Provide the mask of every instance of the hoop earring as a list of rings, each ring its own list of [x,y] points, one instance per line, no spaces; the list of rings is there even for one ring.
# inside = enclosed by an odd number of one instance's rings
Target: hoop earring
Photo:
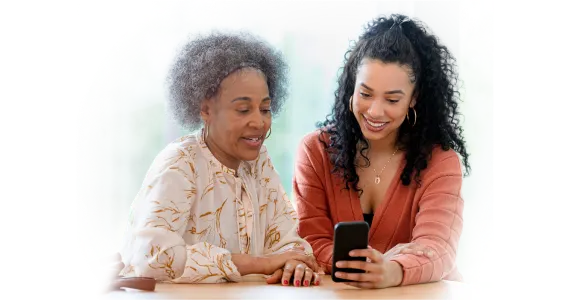
[[[418,116],[415,109],[412,107],[410,108],[413,110],[414,114],[414,121],[412,125],[410,126],[414,127],[417,121]],[[406,116],[409,123],[411,124],[409,116],[409,112],[408,110],[407,116]]]
[[[352,113],[353,111],[353,96],[351,96],[349,102],[349,108]]]
[[[209,131],[209,127],[207,123],[204,123],[204,128],[202,130],[202,137],[205,143],[206,138],[208,137]]]
[[[272,132],[271,129],[271,128],[270,126],[268,133],[268,135],[264,138],[267,139],[268,139]]]

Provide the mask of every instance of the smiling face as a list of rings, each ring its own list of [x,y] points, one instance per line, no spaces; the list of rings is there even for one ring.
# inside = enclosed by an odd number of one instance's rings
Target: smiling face
[[[208,130],[206,141],[210,150],[222,163],[228,167],[236,169],[240,162],[244,160],[253,160],[257,158],[272,121],[269,92],[265,77],[260,71],[252,68],[245,68],[232,73],[221,82],[216,96],[203,102],[201,114],[205,124],[207,124]]]
[[[399,128],[406,117],[409,107],[413,107],[415,103],[413,96],[414,85],[410,79],[408,69],[395,63],[383,63],[382,61],[374,59],[364,59],[356,74],[356,83],[353,95],[352,109],[364,136],[370,142],[387,140],[391,141],[395,141],[397,134]]]

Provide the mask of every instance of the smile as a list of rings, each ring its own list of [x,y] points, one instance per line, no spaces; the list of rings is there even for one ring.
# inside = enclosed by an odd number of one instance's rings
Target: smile
[[[364,116],[362,115],[365,122],[367,128],[372,131],[378,131],[383,129],[389,122],[373,122],[368,119]]]

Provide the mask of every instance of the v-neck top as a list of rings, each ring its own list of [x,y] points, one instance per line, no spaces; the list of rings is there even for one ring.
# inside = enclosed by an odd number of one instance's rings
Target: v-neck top
[[[387,258],[397,262],[403,267],[403,285],[442,280],[460,280],[461,276],[455,266],[455,259],[463,224],[462,220],[463,200],[461,196],[462,174],[460,161],[457,154],[452,150],[445,151],[439,147],[435,147],[426,169],[421,172],[421,185],[412,180],[410,185],[404,186],[399,178],[405,165],[405,159],[399,162],[394,178],[389,184],[383,201],[376,207],[370,220],[369,245],[384,254],[398,244],[413,242],[429,248],[436,254],[432,257],[418,256],[410,254],[391,255]],[[299,234],[311,244],[317,260],[331,273],[333,246],[334,225],[339,222],[365,221],[357,191],[351,189],[347,191],[343,178],[332,172],[334,167],[323,144],[319,139],[320,129],[303,137],[298,149],[293,182],[293,190],[299,218]],[[328,133],[323,133],[324,142],[329,142]]]

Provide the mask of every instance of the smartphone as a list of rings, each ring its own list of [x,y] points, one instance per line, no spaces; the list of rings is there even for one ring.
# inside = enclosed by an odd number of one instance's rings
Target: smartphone
[[[334,230],[334,240],[332,273],[331,275],[334,282],[347,282],[352,280],[341,279],[335,276],[336,271],[339,271],[349,273],[363,273],[364,271],[360,269],[344,268],[336,268],[336,262],[341,261],[366,261],[366,257],[352,257],[348,254],[351,250],[362,249],[367,249],[368,245],[368,237],[369,227],[367,223],[363,221],[356,221],[354,222],[340,222],[335,225]]]

